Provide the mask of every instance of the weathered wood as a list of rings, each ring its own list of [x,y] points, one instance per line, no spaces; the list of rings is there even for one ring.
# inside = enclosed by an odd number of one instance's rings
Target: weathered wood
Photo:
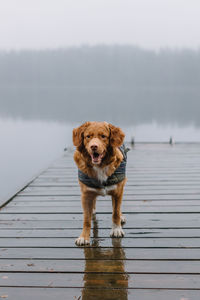
[[[23,299],[36,300],[34,299],[51,300],[60,299],[62,294],[63,299],[91,300],[103,300],[114,300],[119,299],[124,300],[128,299],[135,300],[143,299],[141,300],[153,300],[157,299],[162,300],[170,300],[168,299],[178,300],[182,299],[186,300],[197,300],[199,296],[199,290],[174,290],[146,289],[113,289],[112,287],[108,287],[103,289],[99,288],[98,289],[83,287],[85,288],[50,288],[52,287],[44,288],[30,288],[26,287],[20,288],[4,287],[0,289],[0,296],[6,297],[12,299],[19,300]]]
[[[181,213],[177,214],[169,213],[132,213],[128,214],[127,212],[126,217],[127,222],[125,226],[127,227],[131,224],[131,228],[135,221],[137,226],[137,222],[145,222],[145,220],[154,222],[165,221],[170,223],[174,221],[178,223],[182,221],[184,222],[191,221],[195,221],[198,226],[200,221],[198,213]],[[59,213],[61,214],[55,213],[51,214],[43,213],[33,214],[35,213],[23,213],[25,214],[19,213],[14,214],[8,213],[3,213],[3,211],[0,215],[0,221],[13,221],[32,220],[38,221],[42,220],[47,221],[45,220],[52,221],[63,221],[68,222],[72,221],[76,222],[83,219],[82,212],[73,214]],[[103,224],[106,224],[106,220],[111,222],[112,216],[111,218],[112,212],[108,212],[106,213],[97,213],[96,218],[93,218],[92,223],[96,227],[96,220],[98,224],[98,227],[102,227]]]
[[[91,245],[86,247],[111,247],[109,248],[117,247],[146,248],[200,248],[200,238],[146,238],[148,237],[142,238],[127,238],[121,239],[118,245],[110,237],[106,238],[95,238],[93,244],[93,239],[91,239]],[[50,238],[0,238],[1,247],[7,248],[10,247],[36,247],[47,248],[52,247],[58,248],[75,247],[74,239],[70,238]]]
[[[30,247],[22,248],[0,248],[0,259],[38,259],[42,260],[69,259],[73,260],[76,259],[80,259],[85,260],[85,258],[92,260],[106,259],[129,260],[167,260],[165,261],[174,260],[188,260],[186,261],[200,260],[200,253],[199,249],[175,248],[134,248],[106,248],[92,247],[94,248],[86,247],[82,247],[68,248],[62,249],[64,248],[28,248]],[[116,239],[114,242],[118,245],[120,241]]]
[[[185,194],[177,195],[168,195],[162,194],[164,195],[124,195],[123,199],[126,201],[143,200],[189,200],[187,201],[194,200],[198,200],[200,199],[199,195],[183,195]],[[18,194],[18,195],[15,199],[18,201],[30,200],[33,201],[54,201],[61,200],[68,201],[66,200],[72,201],[77,200],[80,204],[81,197],[80,199],[80,195],[59,195],[55,196],[49,195],[51,196],[43,195],[33,195],[33,196]],[[98,197],[98,202],[102,200],[106,200],[111,201],[110,197],[106,196],[107,197]],[[12,203],[13,202],[9,203],[12,204]]]
[[[61,229],[59,228],[65,229],[69,228],[70,229],[75,229],[77,228],[81,230],[83,222],[82,219],[82,215],[74,220],[68,220],[68,216],[65,216],[66,220],[49,220],[50,215],[43,216],[31,214],[28,216],[25,214],[18,219],[18,215],[12,217],[4,220],[5,221],[0,221],[0,227],[6,229],[10,228],[21,229]],[[128,221],[126,226],[124,226],[125,230],[128,228],[159,228],[181,228],[185,229],[190,228],[196,228],[200,229],[200,220],[186,220],[182,219],[172,220],[171,219],[167,220],[160,220],[156,218],[152,220],[146,219],[148,220],[134,220],[130,222]],[[109,219],[107,219],[98,221],[99,229],[111,229],[111,215]],[[176,214],[173,215],[176,216]],[[93,225],[92,228],[93,230]]]
[[[144,205],[132,206],[126,206],[122,205],[122,209],[123,213],[127,214],[134,213],[196,213],[200,212],[200,205],[196,205],[174,206],[164,205],[166,206],[160,206],[156,205],[152,206],[143,204]],[[71,214],[80,213],[82,212],[80,206],[75,206],[70,206],[37,206],[39,207],[33,206],[31,208],[31,212],[35,214],[43,213],[50,214]],[[4,214],[8,212],[9,213],[13,214],[18,213],[29,213],[30,209],[30,205],[29,207],[23,206],[12,206],[10,207],[6,207],[4,210]],[[98,207],[98,213],[103,213],[112,212],[112,207],[110,202],[110,205],[106,205],[106,207],[102,206],[103,207]]]
[[[150,207],[159,206],[166,206],[170,207],[177,206],[184,206],[182,207],[189,206],[196,206],[200,205],[200,200],[196,199],[197,200],[132,200],[134,201],[123,200],[122,209],[127,209],[139,206],[146,207],[146,206]],[[69,199],[65,201],[66,200],[42,201],[33,201],[13,200],[11,204],[9,205],[9,209],[19,208],[26,207],[32,210],[33,207],[38,207],[36,208],[43,207],[45,208],[50,207],[66,207],[76,207],[80,209],[78,210],[81,210],[80,199],[71,201]],[[96,202],[97,211],[100,212],[97,208],[110,208],[112,204],[111,203],[111,199],[107,199],[109,200],[100,200]],[[4,212],[7,211],[5,207]]]
[[[162,260],[122,260],[112,259],[116,257],[114,256],[99,253],[99,260],[87,260],[87,255],[85,255],[85,260],[62,260],[46,260],[26,259],[22,260],[16,259],[0,259],[1,268],[1,272],[37,272],[38,273],[46,272],[57,273],[115,273],[138,274],[193,274],[197,275],[200,274],[200,261],[180,261],[171,260],[166,261]],[[1,278],[3,276],[2,273],[0,275]],[[107,260],[107,257],[112,258]]]
[[[80,196],[80,192],[79,188],[78,188],[74,190],[70,188],[67,190],[55,190],[51,191],[51,190],[47,188],[47,189],[42,191],[40,190],[36,191],[38,190],[32,191],[34,190],[25,190],[21,192],[21,195],[25,195],[32,196],[36,195],[37,196],[43,196],[41,195],[48,196],[57,196],[64,195],[62,196],[71,195],[75,195]],[[136,195],[134,196],[142,195],[146,196],[147,195],[164,195],[165,193],[164,191],[156,190],[153,191],[143,190],[136,192],[133,193],[131,190],[126,190],[124,194],[124,196],[129,195]],[[188,197],[189,197],[192,195],[198,195],[199,198],[200,196],[200,192],[197,190],[193,190],[185,192],[184,192],[181,190],[175,190],[171,189],[169,193],[168,191],[168,195],[178,195],[182,196],[183,194]]]
[[[22,237],[28,238],[29,237],[40,237],[38,238],[45,237],[43,238],[49,237],[53,237],[60,238],[58,237],[67,238],[76,238],[80,232],[80,228],[74,229],[70,228],[64,229],[63,228],[59,229],[31,229],[26,228],[20,229],[11,229],[9,226],[9,229],[0,229],[0,238],[5,237],[19,238]],[[182,237],[187,238],[200,238],[200,229],[184,229],[180,228],[172,229],[167,228],[163,229],[158,228],[156,229],[149,228],[147,229],[142,228],[140,229],[132,229],[125,228],[125,232],[126,234],[125,238],[132,237],[132,238],[137,237],[135,238],[142,237],[165,237],[178,238]],[[110,229],[104,229],[98,229],[98,238],[109,237]],[[91,235],[92,237],[96,235],[97,231],[95,229],[94,234],[92,231]]]
[[[80,197],[80,190],[77,178],[77,170],[72,159],[72,153],[66,152],[64,156],[53,164],[22,191],[4,208],[0,212],[0,297],[24,300],[41,299],[102,299],[166,300],[170,298],[176,300],[198,300],[200,290],[200,158],[199,154],[200,145],[177,145],[173,147],[160,144],[143,144],[135,146],[128,156],[127,176],[128,180],[124,194],[123,209],[128,223],[124,225],[125,237],[122,239],[111,239],[109,235],[112,221],[112,206],[110,197],[99,197],[97,204],[97,215],[93,220],[91,234],[91,245],[86,247],[76,247],[74,241],[81,231],[83,218]]]
[[[55,273],[44,273],[40,276],[36,273],[6,273],[6,272],[0,275],[0,287],[12,286],[15,287],[19,286],[22,287],[57,287],[74,287],[107,288],[105,287],[114,288],[154,288],[161,289],[159,288],[172,289],[195,289],[200,290],[200,275],[176,275],[172,274],[168,275],[162,274],[153,274],[149,275],[141,274],[134,274],[134,275],[125,273],[119,274],[101,274],[85,274],[61,273],[63,274]]]
[[[175,185],[155,186],[149,185],[145,186],[133,184],[129,185],[128,182],[125,190],[128,191],[133,190],[133,189],[137,192],[144,191],[148,190],[151,194],[154,191],[167,191],[165,192],[172,191],[180,191],[180,190],[188,192],[192,191],[193,192],[200,192],[200,189],[199,184],[193,185]],[[50,184],[52,185],[31,185],[25,190],[23,190],[27,192],[30,191],[40,191],[42,192],[49,189],[54,191],[53,192],[60,190],[63,191],[74,190],[76,191],[79,190],[79,186],[77,184],[75,185],[56,185]]]

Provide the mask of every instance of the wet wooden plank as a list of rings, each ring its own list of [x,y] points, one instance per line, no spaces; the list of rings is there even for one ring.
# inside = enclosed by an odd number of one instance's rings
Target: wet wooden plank
[[[104,237],[105,238],[95,238],[93,244],[93,239],[91,239],[91,245],[87,247],[112,247],[110,248],[117,247],[121,247],[142,248],[200,248],[200,238],[146,238],[148,237],[142,238],[126,238],[120,239],[120,242],[117,246],[114,240],[109,237],[108,238]],[[74,239],[70,238],[50,238],[0,238],[1,247],[7,248],[10,247],[36,247],[47,248],[51,247],[57,248],[76,247]]]
[[[132,222],[138,222],[148,220],[153,222],[166,221],[170,222],[175,220],[178,223],[182,221],[195,221],[198,226],[200,219],[199,217],[200,215],[199,213],[179,213],[175,214],[171,213],[127,213],[125,214],[127,222],[126,221],[126,226],[130,225],[131,221],[131,228],[133,224]],[[67,222],[72,221],[78,221],[83,219],[83,215],[81,211],[74,214],[58,213],[49,214],[45,213],[37,213],[39,214],[31,213],[14,213],[16,214],[8,213],[4,213],[3,210],[0,214],[0,221],[18,221],[27,220],[44,221],[42,220],[49,221],[63,221]],[[98,227],[104,223],[102,222],[111,221],[112,219],[112,212],[102,213],[97,212],[96,217],[92,219],[92,224],[97,222]]]
[[[165,191],[172,191],[169,193],[178,193],[182,192],[183,194],[191,192],[191,194],[200,192],[200,188],[199,186],[195,187],[191,186],[187,187],[177,186],[167,186],[161,187],[147,186],[149,187],[141,186],[137,187],[139,186],[133,184],[132,186],[129,186],[125,188],[125,193],[128,192],[132,191],[132,194],[139,193],[145,193],[147,189],[149,194],[162,192]],[[62,186],[58,187],[51,186],[47,187],[39,186],[30,186],[25,189],[21,192],[21,194],[26,193],[39,193],[43,194],[48,192],[48,193],[52,192],[52,194],[60,192],[63,193],[69,191],[79,191],[80,189],[78,185],[77,186],[73,186],[63,187]]]
[[[64,259],[56,260],[46,260],[26,259],[22,260],[16,259],[0,259],[0,272],[26,272],[45,273],[49,272],[54,273],[112,273],[118,274],[120,273],[133,274],[191,274],[200,275],[200,261],[182,261],[170,260],[166,261],[162,260],[128,260],[106,259],[108,257],[105,255],[99,255],[99,260],[94,260],[96,259],[90,260],[85,255],[85,260],[68,260]],[[88,256],[90,259],[90,254]]]
[[[73,220],[69,220],[64,214],[66,220],[49,220],[50,216],[49,215],[43,216],[31,214],[29,215],[24,214],[18,218],[18,214],[7,219],[7,215],[4,215],[5,219],[4,221],[0,221],[0,225],[2,229],[7,229],[11,228],[20,229],[61,229],[59,228],[65,229],[69,228],[70,229],[82,228],[82,216],[80,213],[80,217]],[[164,220],[157,219],[156,216],[154,220],[137,220],[137,219],[127,223],[124,227],[125,229],[130,228],[172,228],[196,228],[200,229],[200,220],[183,220],[185,219],[179,220],[170,220],[172,219],[167,220],[163,219]],[[105,228],[111,229],[111,215],[110,218],[103,221],[103,220],[98,221],[99,227],[100,229]],[[173,215],[176,216],[176,214]]]
[[[57,190],[53,190],[46,188],[46,190],[25,190],[20,193],[20,195],[25,195],[32,196],[36,195],[37,196],[43,196],[41,195],[48,196],[58,196],[75,195],[80,196],[80,190],[78,187],[75,190],[70,188],[67,190],[63,190],[59,189]],[[131,190],[125,190],[124,195],[124,196],[129,195],[137,196],[140,195],[162,195],[166,194],[165,191],[159,190],[148,191],[148,190],[135,191]],[[183,194],[188,197],[190,197],[190,195],[198,195],[199,198],[200,196],[200,191],[198,190],[192,189],[191,191],[187,191],[183,192],[182,190],[175,190],[171,189],[168,193],[168,195],[183,195]]]
[[[111,248],[85,247],[79,247],[71,248],[53,248],[36,248],[38,247],[32,248],[27,247],[25,248],[4,248],[0,247],[0,259],[23,259],[58,260],[68,259],[75,260],[73,259],[92,260],[99,260],[101,259],[106,260],[106,259],[119,260],[166,260],[164,261],[175,260],[175,261],[182,260],[186,261],[200,260],[200,253],[199,249],[175,248],[134,248],[121,248],[117,247]],[[118,245],[119,241],[115,240],[114,242]]]
[[[32,211],[33,207],[35,207],[39,210],[39,207],[47,207],[45,208],[52,207],[78,207],[82,211],[81,204],[80,198],[79,200],[69,201],[62,200],[62,201],[58,200],[50,201],[30,201],[17,200],[13,200],[8,207],[4,209],[4,213],[5,212],[7,208],[12,209],[21,207],[25,207],[30,210]],[[200,200],[137,200],[131,201],[123,200],[123,202],[122,207],[126,209],[132,208],[136,206],[151,206],[149,207],[158,206],[166,206],[170,207],[177,206],[196,206],[200,205]],[[97,210],[98,212],[98,208],[107,207],[111,207],[111,199],[107,199],[109,200],[105,200],[97,201],[96,204]]]
[[[61,295],[65,299],[90,300],[103,300],[117,300],[115,299],[125,300],[129,299],[134,300],[140,300],[138,299],[147,300],[153,300],[157,299],[162,300],[167,300],[171,299],[176,300],[197,300],[199,296],[199,290],[177,290],[143,289],[112,289],[114,288],[100,289],[102,288],[97,289],[84,287],[85,288],[50,288],[52,287],[44,288],[31,288],[25,287],[21,288],[5,287],[0,287],[0,296],[4,296],[4,298],[19,300],[26,299],[33,300],[38,299],[47,300],[51,300],[60,299]]]
[[[181,185],[181,183],[177,184],[161,184],[163,183],[157,184],[149,184],[135,183],[127,181],[126,188],[124,189],[128,190],[133,189],[136,191],[144,190],[148,189],[149,191],[154,190],[164,190],[168,191],[172,189],[177,190],[187,190],[185,191],[194,190],[200,190],[199,186],[199,182],[191,184],[189,183],[187,184],[183,182]],[[46,188],[51,188],[56,190],[61,189],[68,190],[69,188],[71,189],[75,189],[79,188],[78,183],[65,184],[64,182],[62,183],[58,183],[46,182],[44,183],[36,183],[29,185],[29,189],[25,189],[28,190],[42,190]]]
[[[56,229],[31,229],[31,230],[26,227],[22,229],[11,229],[9,226],[9,229],[0,229],[0,238],[5,237],[10,237],[15,238],[24,237],[26,238],[31,237],[35,238],[36,237],[42,238],[41,237],[47,238],[45,237],[52,237],[60,238],[58,237],[67,238],[75,238],[80,234],[80,229],[74,229],[70,228],[62,229],[64,228]],[[164,228],[166,229],[160,228],[155,229],[149,228],[146,229],[142,228],[138,229],[132,228],[125,228],[126,237],[138,238],[139,237],[164,237],[173,238],[177,237],[178,238],[182,237],[187,238],[200,238],[200,228],[198,229],[194,228],[190,229],[176,228],[177,229]],[[91,232],[91,236],[98,236],[98,238],[109,237],[110,229],[98,229],[98,232],[95,228],[94,232]]]
[[[199,195],[186,195],[183,194],[179,195],[124,195],[123,200],[127,201],[142,200],[189,200],[187,201],[194,200],[198,200],[200,199]],[[79,201],[80,204],[80,195],[59,195],[55,196],[49,195],[33,195],[33,196],[18,194],[16,198],[14,198],[18,201],[25,201],[23,200],[30,201],[55,201],[60,200],[65,201],[69,200],[70,201]],[[106,200],[110,201],[110,197],[106,196],[107,197],[98,197],[98,202],[102,200]],[[13,203],[11,201],[11,203],[9,205]]]
[[[188,168],[187,167],[188,171],[182,171],[182,169],[179,169],[179,171],[165,171],[163,168],[161,172],[157,169],[152,170],[154,169],[151,166],[151,172],[147,170],[142,171],[144,172],[138,172],[140,171],[135,168],[131,168],[133,169],[128,168],[127,171],[128,180],[131,179],[131,180],[135,179],[137,181],[141,181],[142,179],[146,180],[150,180],[154,181],[158,179],[158,181],[165,179],[170,180],[176,179],[176,181],[180,181],[189,179],[189,180],[197,178],[200,176],[198,170],[191,171],[194,167]],[[51,172],[47,171],[41,174],[39,179],[44,179],[42,180],[50,179],[54,179],[64,180],[68,179],[71,181],[72,179],[77,180],[74,182],[77,182],[78,178],[78,174],[77,169],[76,171],[74,167],[74,170],[70,170],[67,172]]]
[[[154,177],[148,176],[149,177],[144,176],[140,176],[132,177],[131,175],[127,175],[127,184],[125,189],[128,189],[133,186],[137,186],[141,188],[146,186],[150,186],[152,182],[152,188],[154,187],[155,188],[161,186],[166,187],[166,188],[170,185],[173,187],[177,186],[175,185],[179,185],[182,187],[184,183],[189,187],[190,185],[191,187],[196,185],[198,188],[198,182],[200,178],[200,176],[192,177],[188,176],[182,177],[181,176],[175,177],[169,175],[169,177],[165,176],[157,176],[159,177],[153,176]],[[57,177],[41,177],[39,182],[37,183],[39,184],[34,184],[30,187],[38,187],[43,186],[43,185],[48,187],[52,186],[52,187],[56,186],[61,187],[59,186],[69,187],[73,186],[74,187],[79,187],[78,181],[78,177],[76,175],[75,177],[71,176],[67,178],[59,176]],[[49,184],[52,183],[52,185]]]
[[[148,206],[144,204],[145,205],[131,206],[123,206],[122,204],[122,209],[123,213],[127,214],[134,213],[200,213],[200,205],[198,205],[170,206],[164,205],[166,206],[160,206],[156,205],[152,206],[148,205]],[[31,208],[31,213],[36,214],[42,213],[51,214],[70,214],[81,213],[82,211],[80,207],[81,206],[75,206],[71,205],[73,206],[44,206],[46,207],[40,206],[39,207],[33,206]],[[30,207],[22,206],[9,206],[5,208],[4,209],[4,214],[8,213],[12,214],[19,213],[29,213],[30,211]],[[98,213],[105,213],[112,212],[112,206],[110,202],[110,206],[107,205],[106,207],[102,206],[103,207],[98,207]]]
[[[168,275],[162,274],[151,274],[151,276],[143,274],[128,274],[124,273],[120,274],[95,274],[95,276],[90,273],[82,275],[82,274],[61,273],[63,274],[55,273],[43,273],[40,277],[38,273],[5,273],[0,274],[0,287],[4,287],[8,286],[17,287],[17,286],[24,287],[69,287],[74,287],[107,288],[105,287],[114,288],[148,288],[154,288],[161,289],[159,288],[180,289],[195,289],[200,290],[200,275],[176,275],[172,274]]]
[[[123,209],[126,213],[127,223],[124,227],[126,235],[124,239],[111,239],[109,235],[111,224],[111,200],[107,197],[98,199],[97,206],[97,215],[92,226],[92,238],[90,247],[75,247],[74,240],[82,230],[82,211],[80,201],[80,191],[77,181],[77,170],[72,160],[72,154],[68,153],[52,165],[0,212],[0,297],[2,292],[7,292],[10,297],[15,290],[14,299],[23,299],[27,292],[28,300],[32,294],[34,298],[45,299],[46,295],[55,295],[60,298],[72,298],[82,299],[105,299],[139,299],[145,300],[158,299],[197,299],[200,277],[200,210],[200,168],[199,145],[180,145],[173,147],[166,145],[138,145],[129,155],[129,160],[127,169],[128,179],[124,197]],[[54,294],[48,293],[50,289]],[[22,290],[24,294],[19,297]]]

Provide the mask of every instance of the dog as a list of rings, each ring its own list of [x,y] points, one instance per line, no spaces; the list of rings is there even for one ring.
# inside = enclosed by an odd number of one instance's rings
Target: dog
[[[121,224],[125,222],[125,218],[121,212],[121,206],[124,188],[126,181],[125,169],[126,165],[126,150],[123,143],[125,135],[121,129],[106,122],[86,122],[79,127],[74,129],[73,130],[73,143],[76,148],[74,155],[74,160],[78,168],[78,174],[81,193],[82,205],[84,217],[83,224],[83,229],[80,237],[76,239],[75,243],[79,246],[90,244],[90,235],[92,214],[96,214],[96,199],[98,195],[110,195],[112,198],[113,213],[112,214],[112,227],[110,235],[112,237],[123,237],[124,235]]]

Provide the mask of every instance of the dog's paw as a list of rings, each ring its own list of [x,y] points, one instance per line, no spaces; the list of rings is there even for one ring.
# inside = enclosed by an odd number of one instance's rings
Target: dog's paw
[[[85,239],[83,238],[85,237],[80,237],[76,239],[75,242],[76,245],[79,246],[89,245],[90,243],[90,241]]]
[[[110,235],[112,237],[123,237],[125,235],[123,230],[122,230],[121,226],[116,226],[118,225],[113,224],[112,229]]]
[[[121,218],[121,224],[125,224],[126,223],[126,219],[124,215],[121,215],[120,220]]]

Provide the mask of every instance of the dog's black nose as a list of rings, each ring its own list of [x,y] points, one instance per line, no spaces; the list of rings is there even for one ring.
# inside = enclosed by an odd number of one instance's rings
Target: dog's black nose
[[[97,150],[98,146],[96,144],[92,144],[94,145],[91,145],[91,149],[94,151]]]

